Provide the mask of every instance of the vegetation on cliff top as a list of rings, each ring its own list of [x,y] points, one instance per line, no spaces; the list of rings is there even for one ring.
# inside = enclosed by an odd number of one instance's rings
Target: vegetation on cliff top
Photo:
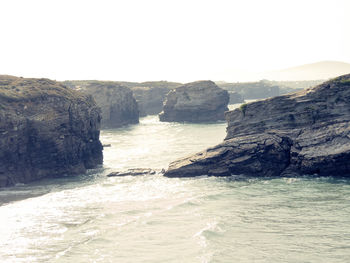
[[[247,104],[245,103],[243,104],[241,104],[239,108],[242,112],[245,117],[245,113],[247,106]]]
[[[9,102],[25,100],[29,100],[37,98],[49,96],[58,97],[64,97],[73,99],[81,96],[80,94],[55,81],[43,78],[39,79],[31,78],[24,78],[5,75],[0,75],[0,103]]]

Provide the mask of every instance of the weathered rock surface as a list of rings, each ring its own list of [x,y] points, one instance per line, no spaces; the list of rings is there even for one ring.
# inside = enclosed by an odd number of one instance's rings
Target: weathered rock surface
[[[224,120],[224,112],[228,110],[227,105],[229,101],[229,96],[227,91],[220,88],[212,81],[198,81],[183,85],[169,92],[164,103],[163,110],[159,115],[160,121],[179,122],[185,121],[192,122],[202,122]]]
[[[0,187],[8,186],[18,183],[25,183],[48,176],[60,176],[72,174],[79,174],[102,163],[102,146],[99,140],[100,126],[100,110],[91,97],[72,90],[54,81],[46,79],[31,79],[8,76],[0,76]]]
[[[137,102],[133,96],[133,92],[128,88],[123,86],[116,82],[108,81],[68,81],[63,82],[71,87],[82,91],[87,94],[92,95],[95,100],[97,104],[102,110],[102,119],[101,126],[103,129],[110,128],[117,128],[126,125],[131,124],[135,124],[139,122],[139,112]]]
[[[132,87],[131,88],[133,92],[135,98],[138,104],[140,115],[140,117],[143,116],[158,114],[162,111],[163,107],[163,103],[167,94],[168,94],[170,90],[182,85],[178,83],[163,81],[155,82],[151,82],[144,82]]]
[[[162,110],[163,106],[163,102],[166,96],[166,95],[170,90],[166,88],[144,87],[136,87],[132,88],[134,95],[135,98],[138,104],[140,117],[143,117],[148,115],[152,115],[159,114]]]
[[[300,175],[339,176],[350,176],[350,73],[312,88],[291,94],[290,94],[248,104],[238,109],[226,113],[226,118],[228,122],[227,136],[224,142],[214,147],[190,157],[171,163],[164,176],[171,177],[186,177],[203,175],[216,176],[240,175],[257,176],[296,176]]]

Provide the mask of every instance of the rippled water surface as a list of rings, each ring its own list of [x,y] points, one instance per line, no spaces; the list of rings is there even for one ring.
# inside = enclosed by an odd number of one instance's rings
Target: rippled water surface
[[[141,124],[119,129],[102,131],[102,142],[113,146],[104,149],[105,167],[91,171],[86,175],[71,178],[49,179],[27,185],[21,185],[0,191],[0,262],[328,262],[350,262],[350,181],[345,179],[323,178],[250,178],[246,179],[228,178],[215,178],[169,179],[158,175],[134,177],[105,177],[111,171],[144,167],[157,169],[166,168],[170,161],[185,156],[221,142],[225,135],[226,123],[198,124],[160,123],[155,115],[141,119]]]

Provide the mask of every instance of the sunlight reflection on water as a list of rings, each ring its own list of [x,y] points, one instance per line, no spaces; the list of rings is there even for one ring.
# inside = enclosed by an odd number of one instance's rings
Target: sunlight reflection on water
[[[166,168],[169,163],[177,158],[191,154],[222,141],[225,135],[226,123],[199,124],[160,123],[155,115],[141,119],[141,124],[119,129],[102,131],[101,141],[112,146],[104,149],[104,168],[89,171],[88,175],[56,179],[50,179],[6,189],[0,191],[0,199],[4,200],[0,208],[0,262],[286,262],[346,262],[350,254],[350,181],[346,179],[320,178],[219,178],[207,177],[179,179],[169,179],[159,175],[132,177],[106,177],[107,173],[113,170],[141,167],[157,169]]]

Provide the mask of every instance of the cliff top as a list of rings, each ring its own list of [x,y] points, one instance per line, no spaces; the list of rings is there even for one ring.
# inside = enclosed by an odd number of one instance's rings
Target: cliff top
[[[63,84],[70,86],[70,85],[79,86],[86,86],[94,84],[95,85],[101,84],[102,85],[106,85],[121,86],[133,89],[140,89],[161,88],[165,88],[172,89],[182,85],[182,83],[163,81],[157,81],[137,82],[115,81],[111,81],[89,80],[68,80],[63,82]]]
[[[180,91],[186,90],[191,91],[195,91],[213,89],[222,90],[221,88],[216,85],[213,81],[207,80],[201,80],[199,81],[198,81],[187,83],[176,88],[175,90]]]
[[[76,98],[81,95],[63,85],[58,82],[48,79],[42,78],[38,79],[34,78],[26,78],[18,77],[7,75],[0,75],[0,102],[4,103],[8,102],[33,99],[45,96],[62,96],[70,98]]]
[[[308,89],[308,91],[316,91],[323,88],[331,85],[340,86],[346,86],[350,85],[350,74],[346,74],[332,79],[323,83],[312,88]]]
[[[213,81],[209,80],[198,80],[200,81],[196,81],[188,83],[187,83],[181,86],[188,86],[186,87],[195,86],[217,86]]]

